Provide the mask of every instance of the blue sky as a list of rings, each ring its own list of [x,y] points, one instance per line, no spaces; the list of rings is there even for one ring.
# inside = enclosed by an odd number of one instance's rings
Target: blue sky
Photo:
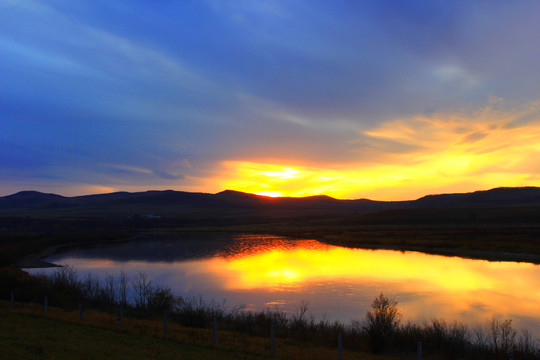
[[[540,3],[533,1],[218,1],[46,1],[0,0],[0,196],[28,189],[71,195],[122,190],[170,189],[215,192],[228,188],[244,191],[300,196],[321,192],[342,198],[413,198],[427,193],[469,191],[500,186],[540,185],[540,167],[535,161],[540,93]]]

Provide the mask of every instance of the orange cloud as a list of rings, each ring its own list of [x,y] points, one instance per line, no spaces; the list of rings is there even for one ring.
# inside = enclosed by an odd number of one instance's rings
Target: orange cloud
[[[491,107],[463,114],[441,114],[430,117],[422,116],[392,120],[360,134],[366,144],[374,144],[378,142],[396,144],[392,152],[386,146],[364,145],[360,151],[371,154],[368,161],[333,164],[312,162],[308,167],[299,160],[251,161],[226,161],[222,163],[223,170],[220,176],[214,180],[219,187],[272,196],[305,196],[323,194],[339,198],[369,198],[379,200],[403,200],[417,198],[430,193],[463,192],[502,186],[512,186],[539,185],[540,166],[536,164],[540,154],[540,124],[530,120],[536,112],[535,105],[523,111],[494,111]],[[520,117],[529,119],[525,124],[519,124]]]

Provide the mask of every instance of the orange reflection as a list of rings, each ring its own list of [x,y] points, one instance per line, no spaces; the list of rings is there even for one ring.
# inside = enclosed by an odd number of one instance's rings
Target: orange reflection
[[[449,291],[468,291],[481,289],[486,290],[496,288],[508,277],[504,275],[508,267],[513,269],[517,267],[526,269],[537,268],[531,264],[520,264],[500,262],[481,262],[463,259],[433,256],[412,252],[403,253],[395,251],[376,251],[335,247],[323,250],[299,248],[287,251],[275,250],[234,259],[216,258],[213,266],[235,273],[235,281],[227,284],[228,288],[243,289],[251,289],[287,283],[296,283],[324,279],[364,279],[406,283],[413,280],[420,281],[428,288]],[[486,267],[490,269],[489,275],[484,272]]]
[[[294,288],[307,290],[314,284],[340,282],[362,285],[367,284],[395,293],[421,294],[422,301],[400,302],[403,312],[409,316],[431,318],[434,312],[446,317],[450,314],[450,319],[471,316],[480,319],[490,319],[493,313],[486,309],[496,309],[497,313],[529,316],[540,312],[540,267],[529,263],[495,262],[429,255],[415,252],[379,251],[322,246],[318,248],[297,248],[286,250],[271,249],[266,252],[231,258],[216,258],[206,261],[204,266],[211,272],[222,277],[224,287],[228,290],[249,290]]]

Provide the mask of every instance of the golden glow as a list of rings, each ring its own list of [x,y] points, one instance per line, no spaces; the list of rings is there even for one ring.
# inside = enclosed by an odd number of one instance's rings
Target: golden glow
[[[420,253],[404,253],[393,251],[352,250],[345,248],[333,247],[325,250],[300,248],[287,251],[277,250],[231,259],[216,259],[216,265],[221,271],[225,270],[234,273],[233,281],[225,285],[230,289],[253,289],[286,284],[314,281],[322,279],[355,279],[360,278],[372,280],[406,282],[415,279],[422,279],[423,287],[453,292],[458,291],[489,290],[497,287],[502,279],[491,278],[475,267],[476,263],[465,259],[459,267],[454,266],[457,259],[431,256]],[[493,270],[504,269],[509,263],[488,263]]]
[[[272,196],[293,196],[298,197],[323,194],[339,198],[368,198],[378,200],[401,200],[414,199],[427,194],[451,192],[465,192],[503,186],[540,186],[540,167],[536,166],[540,151],[540,124],[532,122],[515,126],[511,124],[527,112],[503,113],[487,108],[468,114],[441,114],[430,117],[419,116],[411,118],[393,120],[360,134],[362,138],[383,145],[357,149],[360,161],[348,160],[338,164],[330,164],[311,159],[308,163],[293,160],[237,161],[225,161],[220,176],[212,180],[218,189],[229,189]],[[367,140],[359,140],[360,147],[363,143]]]
[[[265,171],[261,172],[261,175],[271,178],[279,180],[287,180],[297,178],[300,173],[301,172],[292,168],[279,168],[275,170],[277,171]]]
[[[209,272],[222,279],[221,285],[229,291],[259,291],[285,289],[294,289],[298,291],[308,291],[315,284],[350,283],[354,287],[360,287],[364,285],[379,286],[393,293],[421,294],[422,301],[400,302],[403,312],[412,317],[432,318],[433,309],[445,318],[474,315],[480,321],[487,321],[493,316],[491,312],[482,312],[477,309],[496,309],[497,313],[526,315],[540,313],[540,267],[527,263],[494,262],[428,255],[423,253],[340,248],[324,245],[313,246],[314,241],[305,241],[293,249],[270,249],[264,252],[225,258],[215,258],[201,263]]]

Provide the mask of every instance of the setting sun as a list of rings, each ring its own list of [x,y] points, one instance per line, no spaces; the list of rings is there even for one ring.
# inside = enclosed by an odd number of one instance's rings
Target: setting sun
[[[275,191],[260,191],[262,192],[257,192],[254,194],[259,195],[271,197],[282,197],[284,196],[283,193]]]

